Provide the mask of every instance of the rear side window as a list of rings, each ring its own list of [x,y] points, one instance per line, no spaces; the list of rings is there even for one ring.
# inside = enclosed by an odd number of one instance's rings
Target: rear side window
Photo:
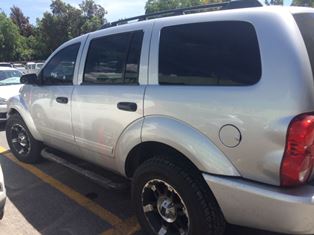
[[[224,21],[222,22],[210,22],[189,24],[166,27],[161,30],[159,56],[159,84],[164,85],[211,85],[226,86],[251,85],[257,83],[261,76],[261,62],[259,48],[256,33],[254,28],[250,23],[237,21]]]
[[[91,41],[86,61],[84,73],[84,84],[138,84],[139,67],[142,43],[143,35],[143,31],[136,31],[134,32],[122,33],[94,39]]]
[[[294,17],[299,28],[305,43],[310,61],[312,69],[313,79],[314,77],[314,14],[312,13],[302,13],[300,14],[295,14]]]

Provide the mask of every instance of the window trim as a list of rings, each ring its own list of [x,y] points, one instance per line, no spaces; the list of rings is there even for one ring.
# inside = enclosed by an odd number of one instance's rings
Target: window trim
[[[87,53],[85,59],[83,72],[82,77],[82,82],[79,84],[82,86],[134,86],[139,86],[140,84],[139,80],[140,74],[141,57],[144,40],[145,33],[143,29],[137,29],[139,30],[128,31],[115,33],[101,36],[93,38],[89,41],[89,44],[87,49]],[[123,81],[122,83],[114,83],[110,84],[104,83],[89,83],[85,81],[84,82],[86,66],[90,49],[92,42],[99,39],[114,36],[120,34],[129,34],[128,42],[128,46],[126,52],[123,65],[122,77]],[[141,32],[142,34],[141,47],[139,58],[137,76],[137,82],[135,83],[125,83],[125,78],[127,62],[130,54],[131,44],[132,46],[132,41],[136,32]]]
[[[263,67],[261,49],[259,41],[258,33],[253,23],[249,21],[243,20],[229,20],[212,20],[214,21],[206,20],[201,20],[194,22],[195,21],[179,22],[169,22],[169,24],[165,24],[161,22],[160,24],[156,25],[155,31],[153,35],[157,38],[152,40],[153,45],[151,49],[156,51],[149,57],[151,58],[156,57],[154,64],[157,65],[155,69],[150,68],[150,74],[154,74],[153,83],[149,83],[155,85],[167,87],[173,86],[192,87],[247,87],[254,86],[260,82],[262,78],[263,74]],[[258,78],[254,83],[250,84],[242,84],[234,85],[230,84],[226,85],[208,84],[190,84],[192,85],[186,84],[161,84],[159,80],[159,75],[160,47],[162,31],[163,29],[172,27],[179,26],[202,23],[218,23],[221,22],[240,22],[245,23],[249,25],[253,28],[258,48],[259,59],[260,71]]]

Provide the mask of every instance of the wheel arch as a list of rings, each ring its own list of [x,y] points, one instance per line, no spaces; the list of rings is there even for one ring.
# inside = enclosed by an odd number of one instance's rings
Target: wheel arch
[[[124,152],[120,151],[117,157],[120,168],[119,171],[128,177],[132,177],[133,174],[137,167],[141,165],[146,160],[158,155],[162,155],[166,154],[182,161],[189,165],[193,165],[199,171],[217,175],[236,176],[240,176],[240,174],[230,161],[209,139],[197,130],[184,123],[172,118],[161,116],[150,116],[133,125],[124,133],[123,140],[119,146],[123,146]]]
[[[11,115],[16,114],[20,115],[23,120],[28,128],[30,132],[35,139],[39,141],[41,141],[43,140],[34,123],[30,113],[26,105],[22,103],[20,97],[19,96],[11,97],[8,103],[8,119]]]
[[[178,163],[182,165],[188,166],[189,168],[193,168],[194,171],[198,171],[197,167],[193,163],[193,162],[177,150],[170,146],[166,144],[158,142],[151,141],[147,142],[143,142],[134,147],[129,153],[126,159],[125,166],[125,172],[127,177],[132,178],[133,175],[138,167],[146,161],[156,156],[161,157],[170,157],[170,161]]]

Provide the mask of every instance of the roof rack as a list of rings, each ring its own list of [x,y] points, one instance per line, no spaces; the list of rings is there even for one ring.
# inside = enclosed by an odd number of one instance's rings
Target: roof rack
[[[194,13],[210,11],[223,10],[243,8],[259,7],[263,6],[263,4],[257,0],[233,0],[229,1],[223,2],[220,3],[208,4],[183,8],[168,10],[158,12],[154,13],[137,16],[129,18],[123,19],[113,22],[104,24],[101,28],[102,29],[108,28],[124,24],[126,24],[131,21],[142,21],[150,19],[166,17],[171,16],[181,15]]]

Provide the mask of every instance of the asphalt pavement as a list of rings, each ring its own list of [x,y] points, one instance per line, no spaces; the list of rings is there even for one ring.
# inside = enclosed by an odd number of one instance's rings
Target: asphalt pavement
[[[91,235],[95,234],[108,235],[145,235],[138,224],[132,208],[132,203],[130,199],[130,182],[119,176],[88,163],[79,160],[61,153],[57,154],[72,164],[96,173],[108,182],[112,182],[121,186],[123,186],[116,189],[106,187],[87,177],[60,164],[45,159],[38,164],[32,165],[18,162],[10,151],[5,138],[4,125],[0,123],[0,163],[3,169],[8,198],[5,209],[5,215],[2,221],[0,221],[0,235],[16,235],[41,234],[52,235],[56,234],[61,235]],[[281,235],[275,233],[228,225],[225,235]]]

